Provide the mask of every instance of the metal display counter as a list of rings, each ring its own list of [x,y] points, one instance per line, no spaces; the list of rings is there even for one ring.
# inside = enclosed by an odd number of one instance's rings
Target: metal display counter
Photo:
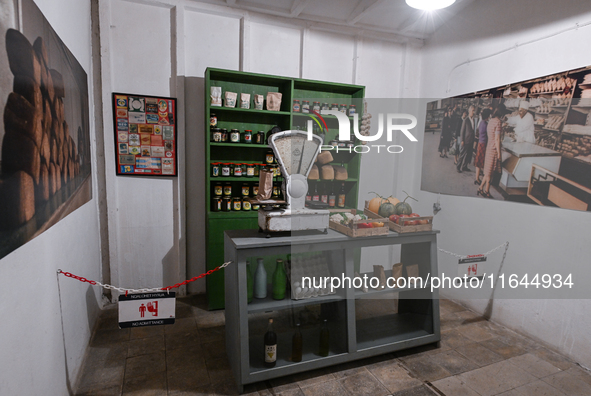
[[[251,303],[247,303],[247,262],[255,263],[258,257],[290,254],[294,257],[315,254],[325,257],[330,276],[355,278],[354,258],[356,249],[388,245],[400,245],[400,261],[405,265],[418,264],[418,276],[423,279],[438,274],[436,231],[401,234],[390,231],[388,235],[360,238],[351,238],[332,230],[325,234],[321,232],[295,236],[266,238],[255,230],[234,230],[224,232],[225,261],[233,261],[225,270],[225,290],[226,352],[240,392],[245,384],[261,381],[427,344],[438,343],[440,339],[440,327],[438,291],[417,287],[373,289],[366,291],[352,287],[336,289],[333,294],[296,300],[290,298],[289,289],[284,300],[273,300],[270,295],[264,299],[255,298]],[[265,367],[263,341],[268,319],[273,317],[278,340],[276,366],[271,368]],[[318,355],[318,338],[320,322],[314,315],[328,319],[330,334],[330,353],[325,357]],[[302,360],[298,363],[291,360],[292,337],[295,328],[296,316],[301,324],[304,343]],[[392,263],[374,263],[383,265],[387,276],[391,275]],[[373,272],[359,275],[371,277]]]
[[[541,166],[553,172],[558,173],[561,161],[561,154],[553,150],[538,146],[534,144],[526,142],[514,143],[516,142],[502,142],[503,155],[502,172],[500,182],[500,186],[508,195],[526,195],[533,164]]]

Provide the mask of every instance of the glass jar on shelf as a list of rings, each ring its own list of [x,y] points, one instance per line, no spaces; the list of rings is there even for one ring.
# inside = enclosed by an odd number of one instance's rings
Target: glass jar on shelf
[[[242,164],[240,163],[235,163],[234,166],[234,177],[241,177],[242,175]]]
[[[232,209],[232,200],[230,196],[224,196],[222,199],[222,211],[226,212],[230,212]]]
[[[240,143],[241,139],[240,138],[240,131],[237,129],[232,129],[230,132],[230,141],[233,143]]]
[[[222,136],[221,135],[221,130],[218,128],[213,128],[212,126],[211,131],[211,142],[220,143],[221,141]]]
[[[312,110],[318,112],[322,111],[321,110],[320,103],[319,101],[314,101],[313,104]]]
[[[245,130],[244,133],[244,143],[247,144],[251,144],[252,142],[252,130]]]
[[[219,177],[220,175],[220,163],[212,163],[211,166],[211,176],[214,177]]]
[[[309,113],[310,111],[310,102],[308,100],[304,100],[302,106],[302,113]]]
[[[231,183],[225,183],[223,189],[223,195],[226,196],[231,196],[232,194],[232,187]]]
[[[223,128],[220,129],[221,133],[221,142],[223,143],[227,143],[229,140],[229,135],[227,129]]]
[[[222,196],[223,194],[223,187],[221,183],[216,183],[214,186],[214,190],[213,188],[214,194],[216,196]]]
[[[223,177],[227,177],[231,176],[231,168],[229,163],[225,163],[221,164],[221,174]]]
[[[220,212],[222,209],[222,197],[218,196],[214,196],[212,199],[212,205],[211,210],[214,212]]]
[[[354,104],[350,104],[352,105],[349,105],[349,111],[348,115],[352,117],[355,113],[356,115],[356,106]]]
[[[242,199],[239,197],[233,197],[232,200],[232,207],[233,211],[241,211],[242,209]]]
[[[294,98],[292,108],[292,112],[296,113],[300,113],[301,112],[301,108],[300,101],[301,100],[295,99]]]
[[[345,114],[347,114],[347,105],[345,104],[341,104],[339,108],[339,111]]]

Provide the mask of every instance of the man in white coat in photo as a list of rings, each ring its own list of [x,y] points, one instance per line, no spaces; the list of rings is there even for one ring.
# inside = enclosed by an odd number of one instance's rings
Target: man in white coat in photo
[[[527,142],[535,144],[534,123],[534,119],[532,115],[529,111],[529,102],[525,100],[521,100],[518,112],[519,114],[518,116],[510,117],[507,120],[508,125],[514,126],[515,138],[516,142]]]

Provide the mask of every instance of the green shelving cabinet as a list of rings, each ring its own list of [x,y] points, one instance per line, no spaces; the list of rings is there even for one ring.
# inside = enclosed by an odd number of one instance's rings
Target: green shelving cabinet
[[[358,110],[360,123],[365,89],[363,86],[325,82],[212,68],[208,68],[205,73],[205,141],[206,153],[205,157],[207,174],[205,186],[206,218],[206,269],[211,270],[222,264],[224,259],[224,231],[239,229],[258,229],[258,215],[256,211],[248,211],[216,212],[212,211],[213,186],[217,182],[231,182],[234,197],[243,183],[258,184],[258,178],[212,176],[211,164],[216,162],[229,163],[263,163],[268,145],[253,144],[211,142],[210,117],[212,113],[216,115],[219,128],[246,130],[267,132],[275,126],[279,126],[283,130],[299,128],[306,131],[307,121],[313,119],[307,114],[295,113],[291,112],[294,99],[309,100],[311,108],[313,101],[351,105],[355,104]],[[322,184],[340,191],[343,182],[346,193],[346,206],[350,208],[358,208],[358,186],[361,156],[353,152],[333,151],[334,164],[343,164],[348,170],[348,179],[344,181],[326,181]],[[240,93],[249,93],[251,97],[251,109],[246,109],[211,106],[210,91],[211,86],[222,87],[222,99],[226,91],[238,93],[237,103],[239,104]],[[220,270],[206,277],[206,290],[209,310],[224,309],[224,270]],[[280,92],[282,96],[280,111],[255,110],[252,105],[255,94],[264,95],[266,108],[266,96],[268,92]],[[336,139],[338,134],[338,125],[336,116],[323,116],[329,131],[325,137],[325,142]],[[270,269],[275,262],[271,257],[268,264]],[[353,117],[349,117],[352,123]]]

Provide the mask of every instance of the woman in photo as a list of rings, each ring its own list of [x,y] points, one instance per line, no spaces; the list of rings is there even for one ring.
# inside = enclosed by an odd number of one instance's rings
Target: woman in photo
[[[491,112],[488,108],[484,108],[481,113],[481,118],[480,122],[478,126],[478,144],[474,163],[476,170],[476,172],[474,184],[479,185],[481,184],[480,175],[481,171],[484,167],[487,143],[488,140],[487,135],[487,128],[488,122],[490,118]]]
[[[444,117],[442,121],[442,127],[439,147],[438,149],[441,158],[448,158],[447,153],[448,148],[449,148],[452,136],[452,121],[450,115],[450,110],[445,110]]]
[[[493,111],[492,116],[487,125],[487,140],[486,153],[484,161],[483,179],[477,192],[477,194],[487,198],[492,198],[490,191],[490,182],[494,171],[495,172],[501,172],[501,146],[502,118],[508,113],[504,104],[499,104]]]

